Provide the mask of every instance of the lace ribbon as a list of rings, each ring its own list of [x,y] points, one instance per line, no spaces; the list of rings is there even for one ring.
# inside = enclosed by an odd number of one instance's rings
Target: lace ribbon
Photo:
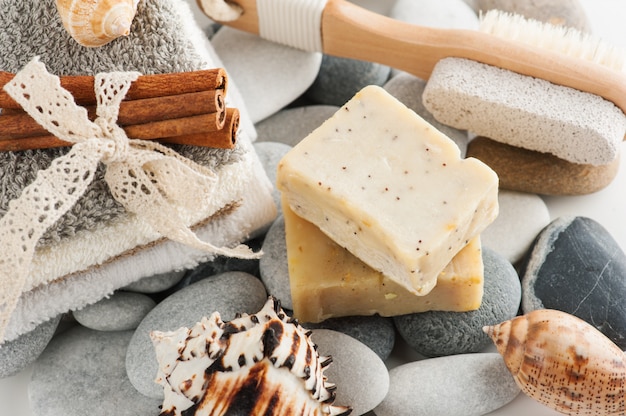
[[[7,212],[0,221],[0,345],[4,339],[4,332],[24,287],[36,249],[37,242],[50,226],[69,210],[83,194],[92,181],[99,162],[106,164],[105,179],[113,196],[131,213],[142,219],[163,236],[200,250],[216,254],[245,258],[258,258],[261,253],[253,253],[245,244],[232,248],[218,247],[200,240],[184,222],[185,213],[201,210],[216,185],[217,176],[209,169],[183,157],[169,148],[152,141],[130,140],[117,124],[119,105],[133,82],[141,74],[134,72],[118,72],[99,74],[95,77],[95,91],[97,99],[96,121],[88,120],[87,110],[76,105],[70,93],[61,87],[59,78],[48,73],[44,65],[36,58],[23,68],[4,89],[21,105],[28,114],[58,138],[74,144],[67,154],[54,160],[49,168],[38,173],[34,181],[24,189],[19,198],[11,201]]]

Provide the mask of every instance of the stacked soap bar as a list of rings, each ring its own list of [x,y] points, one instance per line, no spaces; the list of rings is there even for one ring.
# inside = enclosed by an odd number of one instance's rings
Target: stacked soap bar
[[[416,295],[425,295],[434,288],[439,274],[458,252],[485,228],[497,215],[498,178],[490,168],[476,159],[461,159],[458,147],[449,139],[381,88],[369,86],[360,91],[333,116],[291,150],[278,164],[277,185],[291,209],[298,215],[314,224],[330,238],[367,264]]]
[[[283,203],[290,281],[294,315],[303,322],[320,322],[331,317],[378,314],[382,316],[391,316],[435,310],[462,312],[477,309],[481,304],[483,292],[483,267],[480,238],[475,236],[452,260],[438,276],[436,286],[426,295],[418,297],[390,278],[371,268],[328,237],[316,226],[293,213],[287,203]]]

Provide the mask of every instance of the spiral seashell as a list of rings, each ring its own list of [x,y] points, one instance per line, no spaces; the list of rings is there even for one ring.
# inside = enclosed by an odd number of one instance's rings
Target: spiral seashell
[[[80,44],[87,47],[96,47],[101,46],[121,36],[128,35],[136,12],[139,0],[56,0],[56,5],[65,28],[74,39]]]
[[[159,365],[156,382],[164,387],[164,400],[160,416],[180,416],[267,415],[346,416],[351,412],[351,408],[333,405],[336,386],[328,382],[323,373],[332,360],[328,357],[319,356],[308,332],[283,312],[278,302],[271,296],[263,309],[254,315],[244,314],[228,322],[222,321],[217,311],[190,329],[184,327],[172,332],[153,331],[151,335]]]
[[[559,412],[568,415],[626,415],[626,360],[624,354],[617,345],[590,324],[572,315],[557,310],[537,310],[496,325],[483,328],[484,332],[491,338],[521,390],[530,397]]]

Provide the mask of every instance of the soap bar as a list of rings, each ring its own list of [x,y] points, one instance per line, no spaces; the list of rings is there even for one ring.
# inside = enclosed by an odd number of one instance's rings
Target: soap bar
[[[295,213],[314,224],[333,240],[371,267],[417,295],[426,295],[436,284],[438,275],[456,254],[495,219],[498,209],[498,178],[494,171],[475,158],[462,159],[455,143],[380,87],[368,86],[359,92],[330,118],[287,153],[279,163],[277,173],[277,186]]]
[[[287,204],[283,203],[289,273],[294,317],[303,322],[319,322],[332,317],[378,314],[382,316],[393,316],[434,310],[460,312],[475,310],[480,307],[483,294],[484,276],[480,237],[474,237],[452,260],[439,275],[434,289],[427,295],[417,296],[384,275],[368,266],[332,240],[311,223],[294,214]]]

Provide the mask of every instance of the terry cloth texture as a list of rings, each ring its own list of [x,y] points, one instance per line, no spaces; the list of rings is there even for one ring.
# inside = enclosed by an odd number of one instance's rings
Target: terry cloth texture
[[[113,199],[103,178],[102,166],[89,189],[73,208],[51,228],[40,242],[27,285],[7,329],[5,340],[9,341],[33,329],[37,324],[70,310],[80,309],[109,295],[115,290],[146,276],[193,267],[215,256],[162,238],[141,220],[129,214]],[[58,75],[76,75],[115,71],[138,71],[144,74],[182,72],[223,66],[195,21],[186,1],[178,0],[140,0],[130,35],[98,48],[86,48],[75,42],[63,28],[54,0],[0,0],[0,70],[16,73],[35,56],[39,56],[49,72]],[[251,144],[254,131],[240,131],[237,148],[231,150],[213,149],[189,146],[171,146],[184,156],[213,169],[218,176],[218,191],[205,209],[188,219],[189,224],[196,224],[195,230],[199,237],[216,245],[235,245],[267,226],[275,218],[276,212],[271,193],[272,185],[265,174]],[[0,153],[0,217],[6,213],[9,201],[19,196],[40,169],[45,169],[53,159],[67,152],[67,148]],[[242,114],[242,126],[246,127],[246,111],[241,100],[233,102],[238,97],[234,81],[230,79],[227,104],[239,108]]]

